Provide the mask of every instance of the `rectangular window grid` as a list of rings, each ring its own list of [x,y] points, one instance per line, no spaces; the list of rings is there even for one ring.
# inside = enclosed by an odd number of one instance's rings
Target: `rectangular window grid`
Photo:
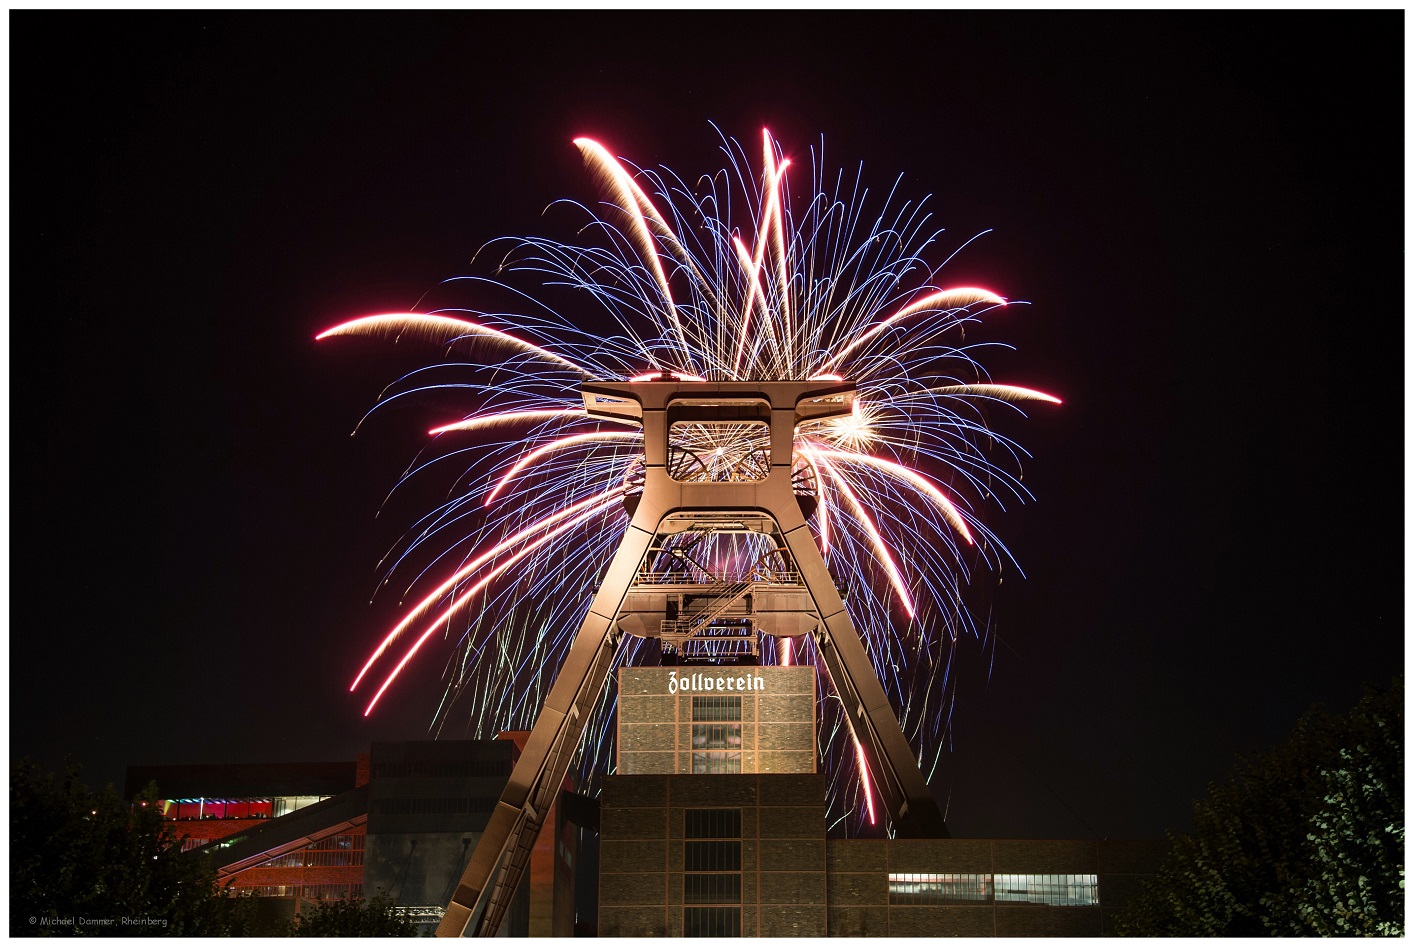
[[[741,838],[741,811],[738,807],[728,809],[684,809],[684,838]]]
[[[288,885],[256,885],[234,886],[228,889],[231,896],[253,895],[263,897],[298,897],[317,900],[345,900],[363,898],[363,887],[361,883],[348,884]]]
[[[923,905],[1005,903],[1021,903],[1054,906],[1095,906],[1099,904],[1097,876],[1092,874],[948,874],[941,873],[889,874],[890,905]]]
[[[739,722],[742,718],[742,698],[738,696],[693,696],[692,700],[691,711],[693,721],[718,722]]]
[[[889,874],[890,905],[938,905],[988,903],[991,899],[992,876],[984,874]]]
[[[737,774],[741,773],[741,752],[727,752],[699,751],[692,753],[691,770],[693,774],[709,774],[716,775]]]
[[[263,868],[344,867],[362,866],[364,862],[365,835],[334,835],[311,844],[301,849],[268,859],[257,866]]]
[[[682,933],[686,937],[741,937],[741,907],[712,907],[690,906],[683,909],[684,928]]]
[[[741,750],[741,723],[727,723],[705,724],[694,723],[691,728],[692,750]]]
[[[693,723],[691,730],[691,772],[695,774],[741,774],[741,696],[693,696],[691,710]]]
[[[741,933],[741,809],[684,809],[683,935],[690,937],[739,937]]]
[[[1024,874],[997,874],[995,878],[995,898],[998,903],[1013,902],[1059,906],[1085,906],[1098,905],[1098,884],[1096,875]]]
[[[741,871],[741,841],[687,840],[684,844],[684,872],[706,872]]]

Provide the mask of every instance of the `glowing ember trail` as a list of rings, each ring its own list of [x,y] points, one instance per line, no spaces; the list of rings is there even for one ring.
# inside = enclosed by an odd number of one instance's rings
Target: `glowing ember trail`
[[[402,313],[367,316],[334,326],[316,336],[316,340],[346,335],[376,335],[398,337],[408,334],[446,343],[469,339],[482,338],[540,356],[581,374],[586,372],[580,366],[554,353],[502,331],[457,318],[433,314]]]
[[[504,562],[491,570],[478,581],[452,601],[407,652],[378,690],[364,712],[364,716],[368,716],[380,698],[429,637],[444,623],[449,623],[453,615],[494,579],[533,552],[563,533],[579,525],[581,521],[603,510],[607,504],[600,504],[570,521],[550,531],[535,541],[525,544]]]
[[[621,495],[621,490],[615,488],[604,493],[581,501],[543,518],[525,529],[520,531],[473,559],[450,577],[419,603],[399,622],[372,654],[350,686],[350,691],[355,690],[364,676],[376,661],[413,621],[422,616],[446,594],[478,568],[496,556],[533,535],[561,521],[588,506],[595,505],[582,519],[597,511],[611,499]]]
[[[913,600],[889,550],[888,546],[877,527],[845,478],[841,477],[823,456],[812,451],[812,455],[848,502],[854,516],[870,537],[873,550],[884,568],[910,618],[914,617],[916,613]]]
[[[514,477],[528,466],[546,455],[573,445],[592,442],[623,439],[638,440],[642,435],[637,432],[597,432],[567,436],[546,444],[523,456],[497,483],[485,499],[483,505],[489,507],[501,491]]]
[[[428,433],[434,435],[454,431],[470,431],[502,425],[512,425],[524,422],[560,419],[580,419],[589,420],[585,410],[570,408],[512,412],[477,416],[431,429]]]
[[[480,737],[530,728],[623,531],[646,474],[641,431],[591,428],[580,387],[585,380],[685,383],[809,380],[853,385],[854,414],[797,426],[792,483],[812,531],[925,777],[933,777],[949,742],[958,655],[993,647],[982,575],[997,579],[1016,563],[987,523],[1008,499],[1030,500],[1019,474],[1025,452],[1001,426],[1058,397],[988,377],[971,327],[1001,314],[1014,321],[1026,304],[976,284],[961,253],[976,237],[957,238],[934,224],[929,198],[906,197],[904,183],[869,190],[861,173],[825,167],[819,148],[787,155],[766,130],[759,151],[723,137],[724,171],[681,177],[666,169],[636,169],[589,136],[574,140],[601,198],[556,202],[546,213],[575,243],[541,237],[496,239],[477,253],[471,274],[442,283],[448,306],[350,319],[317,335],[321,341],[360,336],[426,345],[432,361],[391,384],[375,408],[438,397],[462,420],[433,427],[425,455],[409,468],[392,493],[426,491],[423,514],[393,546],[381,569],[380,591],[398,577],[407,597],[352,679],[356,691],[418,622],[425,622],[368,701],[369,713],[435,633],[448,638],[443,690],[432,726]],[[864,758],[809,635],[776,641],[779,663],[814,665],[820,675],[819,744],[829,778],[830,825],[863,828],[877,819]],[[773,552],[746,536],[683,536],[680,550],[702,574],[726,574]],[[614,743],[614,693],[609,688],[587,721],[577,765],[579,786],[594,794]],[[691,449],[706,474],[744,462],[741,431],[714,442],[699,431]],[[613,658],[616,666],[646,661],[643,640],[626,636]]]
[[[861,782],[867,804],[868,817],[870,825],[876,825],[876,816],[871,785],[869,781],[868,768],[865,761],[862,747],[857,739],[850,735],[853,740]]]

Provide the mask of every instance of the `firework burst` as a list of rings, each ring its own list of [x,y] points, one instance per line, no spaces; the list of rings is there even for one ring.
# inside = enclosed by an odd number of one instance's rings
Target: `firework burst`
[[[690,183],[666,170],[635,169],[589,138],[574,141],[605,195],[597,206],[559,202],[580,219],[575,243],[525,237],[492,242],[496,273],[452,281],[477,307],[367,316],[331,328],[317,338],[359,335],[420,339],[460,359],[406,375],[386,391],[380,407],[416,392],[439,391],[465,412],[430,430],[433,442],[403,478],[451,477],[448,498],[414,525],[385,561],[384,586],[399,578],[405,614],[374,646],[351,687],[368,694],[365,714],[398,689],[400,675],[430,640],[445,640],[445,688],[431,727],[438,734],[462,720],[470,736],[530,728],[628,519],[624,511],[642,480],[641,431],[587,416],[578,386],[585,380],[850,380],[859,394],[852,416],[804,423],[796,431],[796,472],[820,549],[848,599],[849,611],[926,777],[932,776],[948,743],[956,690],[953,668],[962,642],[989,642],[988,623],[975,618],[966,593],[977,575],[998,575],[1011,556],[979,517],[983,503],[1029,497],[1018,476],[1024,450],[989,426],[989,411],[1058,398],[990,380],[961,330],[1010,304],[989,288],[947,285],[940,270],[948,260],[926,204],[890,193],[874,208],[858,177],[826,176],[818,155],[812,155],[810,189],[801,199],[791,195],[788,159],[766,131],[756,173],[741,144],[724,136],[725,170]],[[822,673],[820,747],[829,764],[831,821],[874,821],[873,796],[827,676]],[[682,536],[659,553],[708,574],[727,568],[769,568],[774,545],[748,536]],[[760,457],[752,431],[684,431],[674,456],[708,480]],[[592,790],[612,761],[613,675],[581,742],[580,783]],[[764,641],[762,662],[821,664],[809,637]],[[649,642],[626,635],[615,664],[647,660]]]

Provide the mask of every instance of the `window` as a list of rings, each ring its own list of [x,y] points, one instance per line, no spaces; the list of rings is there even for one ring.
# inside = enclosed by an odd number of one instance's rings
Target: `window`
[[[684,874],[684,902],[688,904],[736,902],[741,901],[741,877],[739,873],[703,873],[699,874]]]
[[[279,796],[274,798],[274,816],[279,817],[331,797],[327,795],[305,795],[303,796]]]
[[[986,903],[991,900],[992,876],[985,874],[889,874],[890,905],[933,905]]]
[[[231,896],[252,895],[264,897],[298,897],[317,900],[360,899],[363,895],[363,887],[361,883],[346,884],[286,885],[236,885],[226,889]]]
[[[364,864],[365,835],[340,834],[327,837],[302,848],[269,859],[256,866],[263,868],[347,867],[360,866]]]
[[[742,712],[742,700],[740,696],[693,696],[692,700],[691,711],[693,721],[740,721]]]
[[[741,937],[741,907],[690,907],[684,907],[683,916],[684,920],[683,937]]]
[[[1099,904],[1097,875],[1083,875],[997,874],[995,878],[995,896],[998,903],[1025,903],[1058,906],[1090,906]]]
[[[1027,874],[891,874],[889,878],[890,905],[943,905],[947,904],[1018,903],[1058,906],[1094,906],[1099,904],[1097,875]]]
[[[738,937],[741,931],[741,809],[688,809],[684,811],[683,936]]]
[[[741,772],[741,696],[721,696],[701,697],[693,696],[691,707],[692,719],[691,738],[692,742],[691,771],[695,774],[733,774]]]
[[[713,841],[688,839],[684,844],[684,872],[699,872],[740,871],[741,845],[739,841]]]
[[[738,807],[730,809],[688,809],[684,811],[684,837],[688,839],[697,838],[728,838],[741,839],[741,811]]]
[[[172,820],[237,819],[253,819],[270,818],[272,814],[272,799],[266,797],[229,799],[219,798],[194,798],[165,800],[161,802],[164,819]]]

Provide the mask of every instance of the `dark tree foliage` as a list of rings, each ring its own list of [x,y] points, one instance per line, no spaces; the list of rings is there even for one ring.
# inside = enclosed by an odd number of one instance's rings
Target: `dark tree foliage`
[[[380,937],[417,936],[417,927],[397,910],[396,902],[382,897],[375,897],[364,901],[359,899],[316,902],[312,907],[306,904],[294,921],[290,933],[294,936],[329,937]]]
[[[1241,762],[1225,784],[1211,786],[1209,796],[1194,805],[1194,833],[1172,837],[1172,850],[1163,868],[1116,920],[1116,933],[1125,936],[1402,936],[1404,932],[1403,683],[1401,674],[1388,688],[1371,689],[1349,714],[1331,717],[1317,708],[1305,714],[1285,744]]]
[[[51,934],[209,936],[246,934],[253,913],[247,900],[226,898],[216,893],[213,873],[197,861],[181,858],[179,847],[156,806],[156,787],[151,787],[132,803],[122,800],[111,787],[95,793],[79,781],[79,767],[72,764],[59,776],[25,759],[12,768],[10,802],[10,935],[19,936]]]

